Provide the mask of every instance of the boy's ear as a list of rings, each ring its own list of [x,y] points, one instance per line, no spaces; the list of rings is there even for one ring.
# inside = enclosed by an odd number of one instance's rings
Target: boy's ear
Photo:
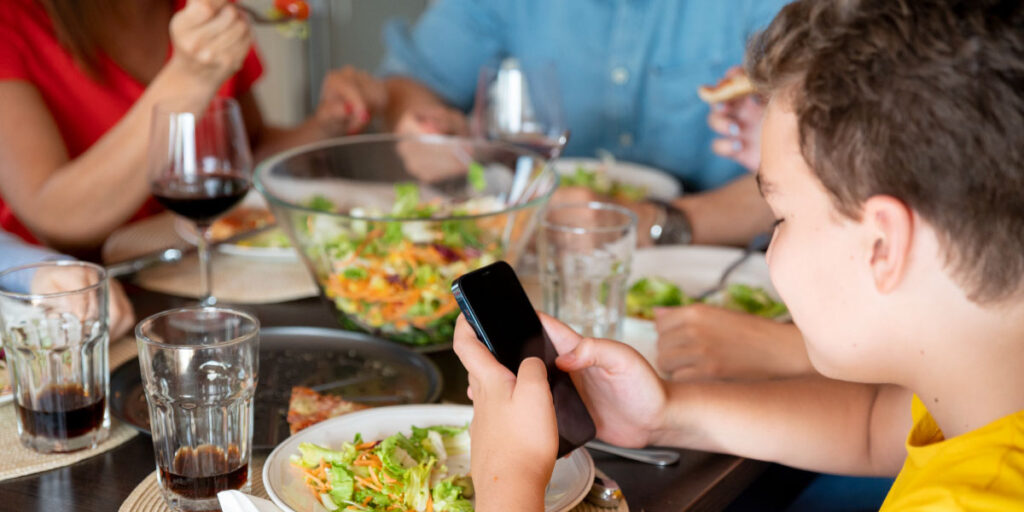
[[[876,289],[883,294],[893,291],[900,283],[906,271],[913,237],[913,212],[905,203],[891,196],[873,196],[863,203],[863,223],[868,239],[869,262]]]

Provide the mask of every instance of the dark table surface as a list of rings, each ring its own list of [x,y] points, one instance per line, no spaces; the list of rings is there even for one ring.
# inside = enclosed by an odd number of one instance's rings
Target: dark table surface
[[[151,438],[140,435],[112,450],[74,465],[0,483],[0,511],[39,512],[114,512],[142,480],[155,469]],[[668,467],[657,467],[634,462],[592,451],[596,465],[620,484],[631,511],[720,511],[764,471],[765,463],[723,455],[681,450],[681,463]],[[320,299],[308,299],[272,305],[242,306],[257,315],[263,326],[299,326],[337,327],[332,315]],[[429,355],[442,371],[444,385],[442,400],[468,404],[465,392],[467,381],[465,372],[451,350]],[[145,291],[128,286],[139,319],[159,311],[189,304],[188,300]]]

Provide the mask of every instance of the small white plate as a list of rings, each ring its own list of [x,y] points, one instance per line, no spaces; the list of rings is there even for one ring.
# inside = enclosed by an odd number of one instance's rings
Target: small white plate
[[[371,409],[333,418],[310,427],[289,438],[275,448],[266,461],[263,471],[264,486],[272,500],[285,512],[327,512],[303,482],[300,470],[290,464],[290,456],[298,453],[298,445],[303,442],[309,442],[332,448],[340,447],[344,442],[351,442],[356,433],[360,433],[366,441],[381,439],[398,432],[409,434],[412,426],[424,427],[438,425],[466,425],[472,420],[473,407],[458,405],[406,405]],[[581,502],[589,491],[594,479],[594,464],[586,450],[580,449],[557,461],[545,495],[545,512],[565,512]],[[469,473],[469,453],[450,458],[446,464],[452,473]]]
[[[716,284],[723,270],[742,255],[742,250],[735,248],[704,246],[665,246],[639,249],[635,252],[631,267],[630,284],[643,277],[660,277],[676,284],[688,295],[699,295]],[[623,341],[637,349],[655,367],[657,356],[657,332],[653,321],[627,317],[623,324]],[[766,260],[763,254],[753,254],[731,274],[726,283],[739,283],[763,288],[778,301],[778,295],[772,285]]]
[[[237,244],[221,244],[216,246],[216,250],[221,253],[239,256],[278,261],[298,261],[298,255],[293,247],[256,247]],[[185,241],[193,245],[198,243],[199,234],[194,225],[185,219],[177,216],[174,225],[175,232]],[[251,190],[236,208],[263,209],[268,209],[265,199],[258,193]],[[266,232],[262,235],[270,234]]]
[[[630,162],[620,161],[615,161],[613,165],[604,170],[610,178],[621,183],[643,187],[647,190],[648,198],[663,201],[669,201],[681,195],[682,190],[679,182],[668,173],[654,168]],[[561,175],[574,173],[579,166],[589,170],[604,168],[605,164],[601,160],[593,158],[559,158],[553,164],[556,171]]]

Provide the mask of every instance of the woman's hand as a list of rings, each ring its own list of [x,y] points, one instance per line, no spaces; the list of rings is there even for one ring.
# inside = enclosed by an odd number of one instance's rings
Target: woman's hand
[[[712,149],[716,154],[736,161],[752,172],[756,172],[760,163],[760,131],[764,108],[759,98],[754,95],[748,95],[727,102],[714,104],[708,119],[708,123],[712,130],[722,136],[712,142]],[[734,67],[727,72],[726,76],[730,77],[743,73],[742,68]]]
[[[454,337],[454,350],[469,373],[470,395],[474,403],[474,416],[470,427],[472,440],[471,465],[476,496],[476,509],[482,512],[511,510],[522,511],[542,511],[544,507],[544,490],[553,470],[558,446],[557,425],[544,363],[536,358],[528,358],[521,363],[517,377],[498,362],[478,339],[464,318],[460,316],[457,322]]]
[[[187,75],[196,76],[217,87],[240,69],[250,49],[251,43],[250,27],[244,15],[226,0],[189,0],[186,6],[172,17],[170,25],[170,34],[174,49],[170,65],[180,67]]]
[[[763,379],[814,374],[799,331],[794,325],[704,304],[675,308],[655,309],[655,321],[658,332],[658,367],[674,380],[742,379]]]
[[[332,71],[325,77],[321,90],[321,99],[314,117],[326,136],[333,136],[354,134],[364,130],[374,115],[386,108],[387,92],[384,84],[369,73],[350,66],[338,70]]]

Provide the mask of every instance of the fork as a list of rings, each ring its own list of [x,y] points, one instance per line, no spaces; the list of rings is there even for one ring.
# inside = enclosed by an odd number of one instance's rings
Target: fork
[[[700,302],[706,299],[710,296],[724,289],[727,281],[732,272],[745,262],[753,253],[765,250],[770,243],[772,234],[771,232],[766,232],[755,236],[744,249],[742,255],[727,266],[723,271],[716,285],[706,290],[696,297],[696,301]]]
[[[285,16],[280,18],[272,18],[254,8],[237,3],[234,6],[239,9],[249,16],[253,23],[260,24],[281,24],[290,22],[293,19],[289,16]]]

